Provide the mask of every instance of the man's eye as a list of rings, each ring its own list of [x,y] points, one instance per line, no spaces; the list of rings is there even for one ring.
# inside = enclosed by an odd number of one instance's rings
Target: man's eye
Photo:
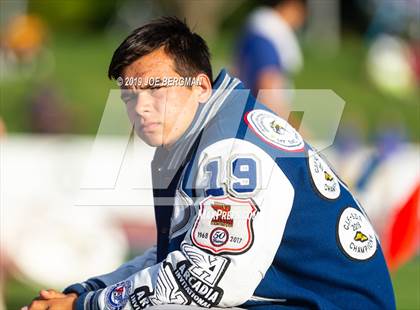
[[[137,95],[131,95],[129,96],[125,96],[123,99],[123,100],[126,104],[129,103],[135,102],[137,99]]]

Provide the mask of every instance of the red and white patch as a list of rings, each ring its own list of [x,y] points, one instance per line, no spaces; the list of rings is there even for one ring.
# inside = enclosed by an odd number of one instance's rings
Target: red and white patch
[[[226,196],[222,197],[208,197],[200,202],[200,210],[192,230],[191,235],[192,242],[198,247],[216,254],[224,253],[239,254],[248,250],[252,245],[254,237],[252,225],[253,219],[259,210],[251,198],[243,199]]]
[[[287,121],[268,111],[256,109],[251,111],[244,116],[244,119],[247,124],[260,139],[272,146],[285,151],[294,152],[301,152],[304,148],[304,141],[300,135]]]

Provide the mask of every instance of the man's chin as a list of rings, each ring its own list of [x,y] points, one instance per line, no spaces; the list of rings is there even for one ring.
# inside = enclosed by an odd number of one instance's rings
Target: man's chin
[[[163,139],[161,138],[157,138],[149,137],[142,135],[138,135],[140,139],[146,143],[148,145],[152,147],[159,147],[163,145]]]
[[[159,147],[163,146],[163,144],[160,140],[160,142],[148,141],[144,140],[144,142],[148,145],[152,147]]]

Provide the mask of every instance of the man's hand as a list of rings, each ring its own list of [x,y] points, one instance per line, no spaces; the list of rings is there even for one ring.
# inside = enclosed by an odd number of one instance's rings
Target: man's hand
[[[49,289],[47,290],[41,290],[39,294],[39,298],[37,299],[45,300],[57,298],[64,298],[68,296],[68,295],[65,294],[60,292],[53,289]]]
[[[73,310],[75,302],[78,296],[74,293],[67,294],[67,295],[54,290],[42,290],[38,298],[34,299],[29,306],[24,307],[20,310]]]

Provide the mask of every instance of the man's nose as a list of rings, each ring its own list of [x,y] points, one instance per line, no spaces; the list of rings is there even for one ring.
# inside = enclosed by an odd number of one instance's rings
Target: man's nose
[[[136,112],[141,116],[151,112],[152,102],[153,104],[153,98],[146,92],[148,91],[139,91],[135,108]]]

